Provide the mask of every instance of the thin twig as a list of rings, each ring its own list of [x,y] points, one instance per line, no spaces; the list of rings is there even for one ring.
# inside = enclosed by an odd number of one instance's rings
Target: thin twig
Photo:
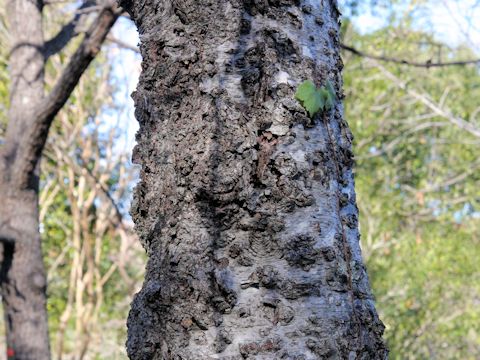
[[[473,59],[460,61],[444,62],[433,62],[429,60],[425,62],[417,62],[404,59],[400,59],[386,56],[375,55],[366,53],[353,47],[349,45],[344,44],[340,44],[341,48],[354,54],[358,56],[377,60],[411,66],[415,67],[428,68],[438,67],[455,66],[462,66],[472,64],[480,64],[480,59]]]

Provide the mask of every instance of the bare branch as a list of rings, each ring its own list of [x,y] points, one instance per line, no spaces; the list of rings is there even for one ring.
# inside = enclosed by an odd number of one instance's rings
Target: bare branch
[[[112,43],[118,46],[118,47],[133,51],[133,52],[138,53],[140,53],[139,47],[133,46],[111,35],[108,35],[107,40]]]
[[[406,83],[402,81],[379,63],[374,60],[376,64],[382,73],[389,79],[397,86],[411,96],[422,103],[433,111],[437,115],[444,118],[454,125],[461,129],[466,131],[476,137],[480,137],[480,128],[476,127],[473,123],[469,122],[462,118],[456,116],[449,111],[441,107],[426,95],[416,91],[410,87],[408,87]]]
[[[89,13],[83,10],[94,8],[99,9],[96,5],[96,1],[89,0],[82,3],[82,4],[75,13],[75,15],[71,21],[63,26],[61,30],[51,39],[45,42],[44,49],[44,55],[45,59],[46,59],[62,50],[70,41],[74,37],[80,34],[79,28],[81,24],[83,19]]]
[[[480,59],[473,59],[461,61],[443,62],[434,62],[430,61],[424,62],[416,62],[408,60],[384,56],[368,54],[353,47],[345,44],[340,44],[341,48],[354,54],[358,56],[381,61],[394,63],[416,67],[429,68],[437,67],[456,66],[462,66],[472,64],[480,64]]]
[[[79,81],[81,76],[100,50],[101,46],[110,30],[122,11],[116,6],[115,2],[111,2],[102,9],[94,22],[86,33],[85,37],[79,47],[74,54],[50,93],[40,105],[34,113],[35,118],[31,120],[32,125],[28,130],[26,137],[27,141],[25,146],[20,147],[14,170],[15,183],[21,188],[28,187],[30,180],[34,174],[34,170],[43,150],[51,123],[56,115],[64,105]]]

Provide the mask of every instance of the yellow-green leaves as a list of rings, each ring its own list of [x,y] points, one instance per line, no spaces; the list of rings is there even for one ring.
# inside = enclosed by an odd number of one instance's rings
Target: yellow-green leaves
[[[319,109],[324,107],[325,104],[324,100],[324,96],[319,92],[313,82],[308,79],[300,84],[295,94],[295,98],[301,102],[303,106],[308,112],[311,118]]]
[[[299,85],[295,94],[295,98],[300,101],[303,106],[309,113],[310,117],[312,117],[320,110],[330,110],[334,105],[335,97],[335,91],[331,82],[327,80],[326,86],[324,86],[317,88],[311,80],[306,80]]]

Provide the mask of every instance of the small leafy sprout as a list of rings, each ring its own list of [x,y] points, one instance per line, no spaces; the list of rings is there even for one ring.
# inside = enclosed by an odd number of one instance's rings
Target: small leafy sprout
[[[309,113],[310,117],[312,117],[320,110],[324,111],[333,108],[336,97],[335,91],[333,86],[329,79],[327,80],[326,85],[319,88],[317,88],[311,80],[306,80],[299,85],[295,94],[295,98],[300,101],[303,106]]]

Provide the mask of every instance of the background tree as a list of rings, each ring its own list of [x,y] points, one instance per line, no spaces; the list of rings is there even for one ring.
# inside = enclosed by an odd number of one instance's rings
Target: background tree
[[[6,1],[9,26],[9,39],[12,49],[9,55],[10,82],[8,124],[4,137],[4,143],[0,149],[0,191],[4,203],[0,210],[0,241],[2,248],[0,280],[6,321],[8,353],[20,359],[50,359],[45,289],[46,279],[40,244],[38,198],[40,170],[39,161],[52,120],[68,99],[80,77],[97,53],[108,32],[120,14],[115,4],[107,1],[98,4],[92,1],[82,3],[80,12],[76,14],[71,22],[62,27],[56,35],[45,42],[42,20],[44,4],[42,0],[34,1]],[[64,48],[78,32],[77,25],[81,22],[82,14],[88,13],[92,6],[97,6],[98,15],[86,32],[82,41],[66,66],[58,80],[45,97],[45,68],[48,58]]]
[[[351,134],[343,118],[341,102],[311,118],[294,98],[295,90],[303,80],[310,79],[319,86],[332,82],[338,99],[342,97],[341,60],[339,56],[339,13],[335,1],[311,2],[285,1],[256,2],[255,1],[127,1],[123,2],[139,28],[143,61],[139,86],[134,96],[137,118],[140,124],[134,160],[142,164],[141,181],[136,189],[132,213],[141,240],[149,256],[145,281],[142,290],[135,298],[129,318],[128,352],[131,359],[162,358],[208,359],[217,358],[313,359],[321,357],[383,359],[388,355],[382,341],[383,326],[377,317],[358,243],[357,215],[352,169]]]
[[[131,228],[131,222],[125,215],[134,174],[122,146],[125,126],[112,123],[112,113],[119,117],[118,122],[125,121],[122,99],[127,85],[118,77],[119,67],[110,58],[117,53],[124,59],[130,57],[126,50],[117,50],[116,38],[108,37],[116,43],[109,46],[108,57],[99,55],[83,76],[68,102],[59,113],[52,127],[43,156],[42,175],[40,183],[40,231],[42,239],[42,250],[48,278],[47,305],[53,359],[117,359],[126,357],[124,345],[126,333],[125,322],[132,294],[137,287],[143,270],[143,258]],[[82,39],[76,39],[60,52],[50,57],[45,76],[46,87],[50,89]],[[0,70],[1,85],[0,100],[0,144],[7,124],[6,114],[8,107],[8,48],[0,48],[2,63]],[[62,25],[66,10],[63,4],[53,8],[49,7],[43,26],[47,33],[55,33]],[[0,29],[0,43],[8,43],[8,32],[6,27]],[[0,341],[0,359],[7,360],[5,341]],[[3,314],[0,308],[0,336],[4,336]],[[0,20],[4,18],[4,8],[0,6]],[[88,26],[88,22],[83,21],[82,27]]]

